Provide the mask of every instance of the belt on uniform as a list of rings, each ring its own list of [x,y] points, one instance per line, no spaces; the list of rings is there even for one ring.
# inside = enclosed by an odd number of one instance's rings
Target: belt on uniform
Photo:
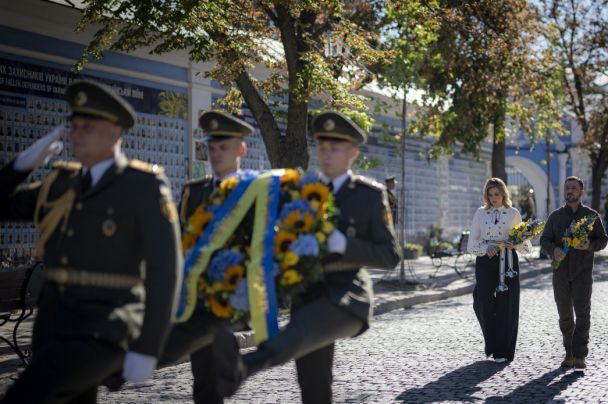
[[[323,265],[323,271],[324,273],[347,272],[352,271],[356,271],[361,268],[352,262],[336,261],[337,262],[331,262]]]
[[[61,286],[80,286],[119,289],[130,289],[135,286],[144,284],[140,277],[121,274],[106,273],[89,271],[70,268],[45,268],[43,272],[45,279],[50,282],[55,283]]]

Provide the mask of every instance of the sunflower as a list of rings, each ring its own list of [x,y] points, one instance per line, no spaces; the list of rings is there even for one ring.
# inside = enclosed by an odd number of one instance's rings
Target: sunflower
[[[216,316],[220,318],[229,318],[232,313],[233,309],[229,301],[221,301],[214,296],[211,296],[209,299],[210,308],[212,313]]]
[[[289,251],[285,253],[283,261],[280,265],[280,270],[284,271],[291,267],[295,266],[299,261],[299,256],[295,253],[291,251]]]
[[[186,252],[187,251],[194,246],[196,239],[194,235],[189,233],[185,233],[182,239],[182,252]]]
[[[322,232],[320,231],[315,233],[315,236],[320,244],[322,244],[326,242],[327,236]]]
[[[280,255],[287,251],[291,243],[295,241],[298,237],[294,234],[286,231],[280,230],[282,231],[277,232],[275,238],[274,248],[274,252],[275,256]]]
[[[298,182],[300,177],[298,171],[293,169],[286,169],[284,174],[280,177],[280,184],[282,185],[291,184],[289,183],[294,184]]]
[[[312,201],[317,201],[319,205],[315,204],[315,205],[319,206],[325,202],[328,198],[330,192],[328,187],[326,185],[316,182],[318,183],[310,183],[303,186],[301,192],[301,197],[306,200],[312,204]]]
[[[288,269],[290,270],[285,271],[282,276],[280,280],[281,285],[284,286],[289,286],[298,283],[302,281],[302,277],[297,271],[293,269]]]
[[[309,232],[311,229],[315,221],[315,219],[311,214],[307,213],[302,213],[296,210],[290,213],[285,220],[284,223],[286,227],[294,229],[297,232]]]
[[[235,177],[229,177],[221,182],[220,185],[220,192],[225,193],[234,189],[238,182],[238,179]]]
[[[323,233],[328,234],[330,234],[334,229],[334,227],[332,223],[328,221],[325,221],[322,226],[322,229]]]
[[[188,220],[188,225],[189,231],[195,234],[200,234],[205,225],[209,223],[209,222],[213,217],[213,213],[209,212],[203,210],[202,206],[199,206]]]
[[[225,291],[231,292],[235,291],[239,283],[243,278],[245,270],[243,266],[238,264],[228,268],[225,273],[223,286]]]

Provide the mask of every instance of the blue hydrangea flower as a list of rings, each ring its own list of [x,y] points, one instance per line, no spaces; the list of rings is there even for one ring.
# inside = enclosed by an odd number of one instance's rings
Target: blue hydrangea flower
[[[248,295],[247,282],[244,277],[239,283],[234,293],[230,294],[229,300],[232,307],[238,310],[245,311],[249,311],[249,302]]]
[[[273,263],[273,268],[271,274],[271,276],[273,279],[277,277],[280,273],[280,269],[278,263],[274,262]]]
[[[223,281],[225,272],[228,268],[238,264],[242,262],[243,258],[242,254],[229,250],[223,250],[215,254],[207,270],[208,274],[208,278],[213,282],[218,281]]]
[[[299,183],[299,187],[301,187],[307,184],[311,183],[322,182],[321,178],[318,173],[314,172],[307,172],[305,175],[300,178]]]
[[[306,255],[311,256],[315,256],[319,255],[319,245],[316,237],[310,234],[305,234],[299,236],[297,240],[292,243],[290,247],[290,251],[294,252],[299,256],[304,256]]]
[[[300,211],[301,214],[308,213],[314,216],[315,212],[307,201],[303,200],[296,200],[291,202],[284,205],[281,211],[280,220],[284,220],[294,211]]]

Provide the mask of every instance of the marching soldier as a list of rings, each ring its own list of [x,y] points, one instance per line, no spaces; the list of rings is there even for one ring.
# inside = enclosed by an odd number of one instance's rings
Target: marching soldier
[[[398,221],[398,201],[394,191],[396,184],[395,175],[390,176],[385,178],[385,181],[387,193],[389,207],[391,212],[394,224],[397,225]]]
[[[207,205],[213,192],[224,178],[239,171],[241,158],[246,152],[246,145],[243,139],[253,132],[253,128],[245,122],[230,115],[220,112],[210,111],[202,114],[199,120],[199,124],[205,134],[213,176],[208,176],[191,181],[185,185],[182,195],[180,214],[183,229],[186,227],[188,219],[198,207]],[[167,341],[164,354],[161,360],[161,366],[177,362],[185,356],[190,355],[191,368],[194,376],[193,397],[195,403],[220,403],[224,401],[218,394],[216,388],[216,378],[212,366],[212,355],[211,344],[217,330],[224,322],[207,312],[201,301],[189,320],[174,327]]]
[[[33,354],[31,363],[3,398],[2,403],[23,403],[96,402],[97,388],[105,378],[122,369],[124,379],[139,382],[152,375],[168,332],[181,274],[181,255],[179,249],[179,220],[167,179],[159,167],[127,158],[120,149],[122,131],[133,126],[136,113],[128,103],[104,85],[90,81],[78,81],[67,87],[66,98],[72,109],[70,139],[74,155],[79,162],[57,162],[51,173],[42,183],[34,183],[15,189],[18,183],[26,179],[29,173],[57,150],[56,146],[61,130],[56,130],[35,143],[0,171],[0,182],[11,186],[11,190],[0,193],[0,220],[32,220],[40,230],[38,252],[45,265],[43,285],[33,332]]]
[[[256,351],[241,356],[235,339],[228,330],[219,331],[214,343],[214,360],[217,367],[219,392],[226,397],[234,394],[245,378],[264,368],[281,364],[291,359],[295,359],[303,403],[329,403],[332,398],[332,368],[335,340],[358,336],[368,328],[372,313],[372,285],[369,275],[364,266],[391,269],[400,261],[399,244],[395,236],[384,186],[364,177],[353,174],[350,169],[359,152],[359,145],[366,141],[366,134],[348,118],[337,112],[327,112],[318,116],[313,123],[313,133],[317,140],[317,152],[321,170],[334,194],[335,203],[340,213],[337,229],[328,237],[328,247],[332,254],[324,265],[324,280],[306,292],[300,302],[293,307],[290,323],[280,333],[261,344]]]

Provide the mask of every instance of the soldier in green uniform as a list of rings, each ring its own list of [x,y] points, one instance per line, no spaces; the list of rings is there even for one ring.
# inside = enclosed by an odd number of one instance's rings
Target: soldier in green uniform
[[[214,360],[217,367],[219,392],[226,396],[232,395],[245,378],[264,368],[281,364],[291,359],[295,359],[303,403],[327,403],[332,401],[332,368],[335,340],[357,336],[367,330],[372,314],[372,285],[369,275],[364,266],[391,269],[400,261],[400,249],[394,231],[384,186],[364,177],[353,174],[350,170],[352,164],[359,154],[359,145],[366,141],[366,134],[348,118],[337,112],[326,112],[318,116],[313,123],[313,133],[317,140],[317,152],[321,170],[334,194],[335,203],[340,213],[337,228],[328,238],[328,248],[332,253],[324,265],[324,280],[308,290],[300,302],[293,307],[290,323],[277,335],[262,343],[256,351],[241,356],[236,341],[227,330],[219,332],[214,342]]]
[[[98,389],[103,380],[121,369],[124,379],[139,382],[152,375],[169,329],[181,276],[181,254],[179,248],[179,220],[167,179],[160,167],[126,158],[120,148],[122,131],[134,125],[135,112],[127,102],[102,84],[90,81],[78,81],[67,87],[66,98],[72,109],[70,139],[74,155],[79,162],[61,162],[54,164],[52,172],[43,182],[17,187],[33,169],[52,153],[60,132],[56,130],[37,142],[0,171],[1,184],[10,184],[11,188],[0,193],[0,219],[34,221],[40,231],[38,250],[45,266],[43,284],[33,331],[33,354],[31,363],[3,398],[2,403],[58,403],[62,402],[95,403]]]
[[[184,229],[188,219],[200,205],[205,206],[209,201],[212,193],[226,177],[239,171],[241,158],[246,152],[246,145],[242,138],[253,133],[253,128],[244,121],[222,112],[209,111],[202,114],[198,122],[205,135],[213,175],[190,181],[184,187],[181,203],[180,216]],[[216,389],[216,378],[212,366],[211,344],[217,330],[224,322],[210,314],[204,307],[204,303],[200,302],[189,320],[174,327],[169,336],[160,366],[175,363],[189,355],[194,378],[193,397],[195,403],[219,403],[223,402]]]
[[[396,176],[392,175],[385,178],[385,181],[389,206],[392,216],[394,225],[397,225],[398,213],[398,201],[394,191],[396,187],[396,182],[395,177]]]

